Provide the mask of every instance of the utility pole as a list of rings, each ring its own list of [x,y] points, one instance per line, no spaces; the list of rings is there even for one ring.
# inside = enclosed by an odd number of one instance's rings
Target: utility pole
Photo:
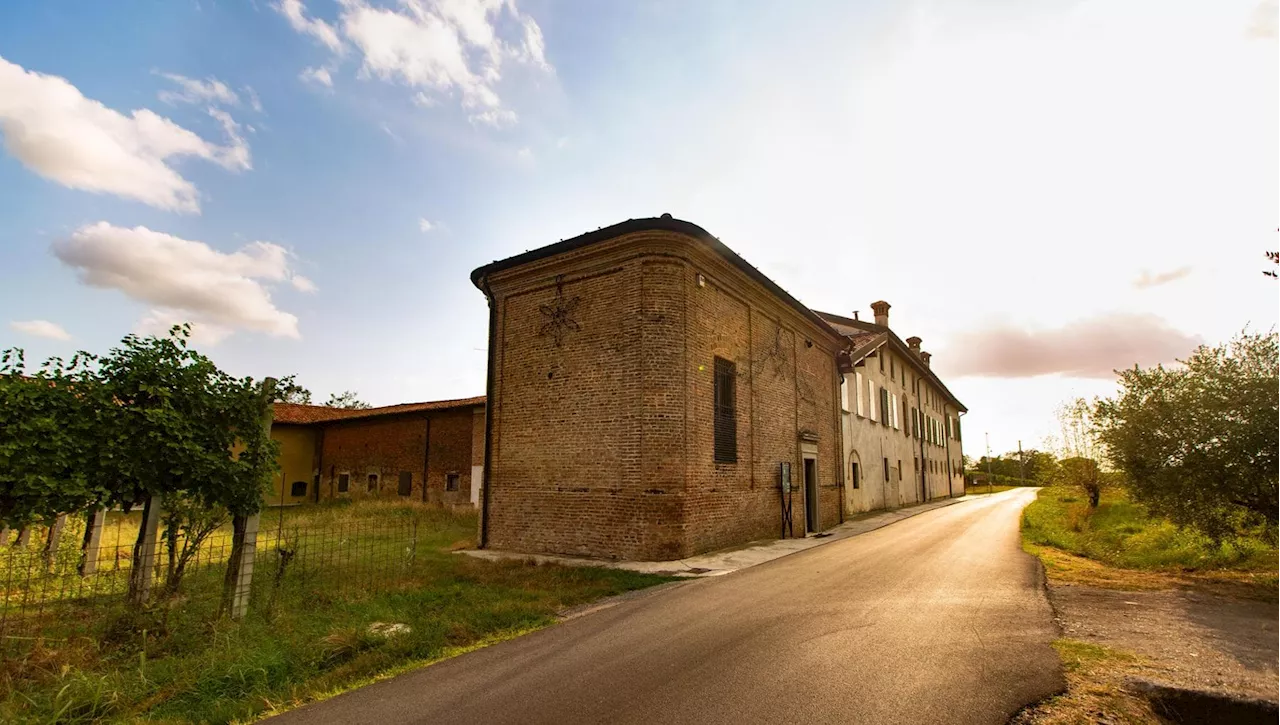
[[[989,439],[989,433],[984,433],[986,444],[986,454],[988,478],[989,490],[989,494],[993,494],[993,485],[990,450]]]
[[[1019,439],[1018,444],[1020,474],[1019,478],[1022,485],[1025,485],[1025,471],[1023,453],[1021,443]]]

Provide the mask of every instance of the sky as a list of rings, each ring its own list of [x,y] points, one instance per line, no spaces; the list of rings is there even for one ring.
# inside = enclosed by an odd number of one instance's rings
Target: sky
[[[1276,0],[951,0],[759,2],[653,0],[595,3],[542,0],[136,0],[111,3],[8,0],[0,15],[0,348],[23,347],[29,361],[109,348],[127,333],[160,333],[176,322],[192,321],[198,347],[234,375],[294,375],[318,400],[347,389],[376,405],[483,394],[488,306],[468,275],[480,265],[624,220],[668,213],[701,225],[811,308],[869,319],[872,300],[890,301],[890,326],[902,337],[921,336],[934,369],[969,410],[963,423],[969,455],[1042,445],[1056,430],[1055,407],[1073,397],[1112,394],[1115,368],[1175,362],[1196,347],[1276,326],[1280,285],[1260,274],[1280,240],[1280,87]]]

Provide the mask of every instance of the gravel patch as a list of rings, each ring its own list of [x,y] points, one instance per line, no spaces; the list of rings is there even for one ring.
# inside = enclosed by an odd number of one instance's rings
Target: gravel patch
[[[1050,586],[1050,597],[1065,637],[1134,653],[1147,659],[1145,670],[1172,686],[1204,690],[1277,702],[1280,679],[1277,674],[1277,662],[1280,657],[1277,631],[1278,609],[1275,603],[1227,598],[1179,590],[1155,591],[1118,591],[1075,585],[1057,584]]]

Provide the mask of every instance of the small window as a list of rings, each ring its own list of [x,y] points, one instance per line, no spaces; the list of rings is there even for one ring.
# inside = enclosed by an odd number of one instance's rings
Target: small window
[[[290,486],[290,497],[302,497],[306,495],[307,487],[307,483],[304,481],[293,481]]]
[[[900,458],[897,463],[898,480],[901,481],[903,477],[902,472],[902,462]]]
[[[371,493],[377,492],[378,488],[378,474],[368,474],[367,481],[367,491]]]
[[[714,462],[719,463],[737,463],[736,433],[736,364],[730,361],[718,357],[714,358]]]
[[[884,361],[886,354],[882,351],[878,354],[879,362],[879,368],[881,373],[883,373],[885,369]]]
[[[405,497],[409,496],[412,491],[412,473],[408,471],[401,471],[399,475],[398,488],[398,495]]]
[[[890,378],[896,378],[897,376],[895,359],[891,357],[890,360]]]
[[[459,490],[459,485],[460,475],[457,473],[448,473],[446,476],[446,491],[455,491]]]
[[[349,490],[350,475],[347,473],[340,473],[338,476],[338,480],[337,489],[339,493],[347,493]]]
[[[859,465],[856,461],[851,464],[852,486],[855,490],[860,488],[860,474]]]
[[[890,481],[889,462],[887,457],[883,458],[884,480],[886,481]]]

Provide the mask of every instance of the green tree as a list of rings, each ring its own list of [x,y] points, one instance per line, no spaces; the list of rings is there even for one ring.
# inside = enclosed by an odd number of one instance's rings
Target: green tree
[[[1120,373],[1120,392],[1114,399],[1100,401],[1096,408],[1103,442],[1113,465],[1127,475],[1130,492],[1153,511],[1219,540],[1251,526],[1264,525],[1274,542],[1277,531],[1278,416],[1280,412],[1280,377],[1276,333],[1240,334],[1223,346],[1199,346],[1179,368],[1134,368]]]
[[[58,514],[85,508],[110,497],[111,476],[101,474],[101,465],[111,460],[104,452],[97,419],[103,403],[102,391],[83,382],[91,377],[92,356],[80,352],[67,363],[54,357],[28,376],[22,349],[9,349],[0,354],[0,525],[18,527],[49,519]]]
[[[372,407],[370,404],[360,399],[356,392],[347,390],[339,394],[330,394],[324,406],[347,409],[368,409]]]
[[[291,379],[282,379],[277,387],[276,398],[276,402],[307,405],[312,404],[312,395],[310,391],[294,383]]]
[[[1060,435],[1057,440],[1060,458],[1050,470],[1046,472],[1047,479],[1057,484],[1081,488],[1088,498],[1090,509],[1096,509],[1099,504],[1102,490],[1116,481],[1115,473],[1104,470],[1104,447],[1100,439],[1094,408],[1085,399],[1077,398],[1061,406],[1057,411],[1060,427]]]

